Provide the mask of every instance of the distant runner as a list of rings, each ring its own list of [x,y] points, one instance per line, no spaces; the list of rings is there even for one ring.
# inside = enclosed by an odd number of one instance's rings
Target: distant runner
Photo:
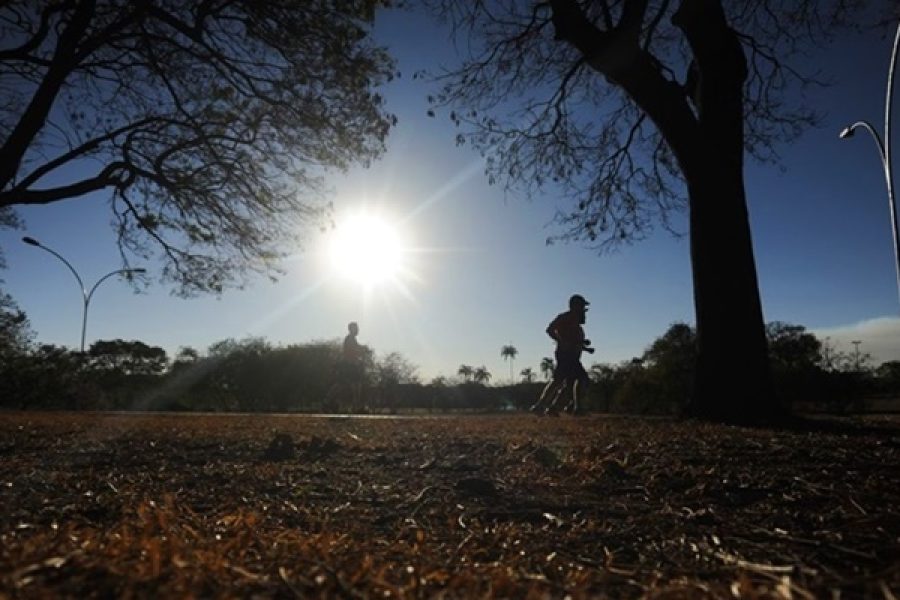
[[[328,396],[331,400],[340,391],[349,391],[349,402],[348,409],[354,411],[363,410],[362,397],[362,388],[365,381],[365,373],[366,361],[371,352],[368,347],[359,343],[357,339],[359,332],[359,325],[355,322],[349,322],[348,327],[348,332],[343,341],[340,360],[335,368],[338,380],[329,391]]]
[[[572,385],[572,399],[565,409],[575,416],[579,410],[579,402],[590,379],[580,361],[582,350],[592,354],[594,350],[590,345],[590,340],[586,339],[582,326],[585,322],[589,303],[583,296],[576,294],[569,298],[569,310],[556,316],[546,329],[547,334],[557,343],[555,354],[556,364],[552,378],[544,388],[539,399],[531,408],[532,412],[554,416],[558,416],[557,403],[568,385]],[[552,400],[544,407],[552,395]]]

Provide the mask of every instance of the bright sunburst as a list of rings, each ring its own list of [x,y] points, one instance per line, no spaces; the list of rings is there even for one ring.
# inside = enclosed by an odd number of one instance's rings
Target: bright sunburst
[[[345,217],[339,222],[331,237],[329,247],[329,255],[332,268],[339,274],[348,279],[369,287],[396,279],[403,269],[406,249],[399,233],[394,227],[379,216],[364,213]]]

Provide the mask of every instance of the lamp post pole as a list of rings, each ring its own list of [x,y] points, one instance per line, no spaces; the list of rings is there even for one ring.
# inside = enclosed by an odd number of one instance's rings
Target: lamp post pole
[[[80,352],[84,352],[86,333],[88,310],[91,298],[98,287],[101,283],[110,277],[117,274],[137,274],[146,272],[145,268],[121,269],[115,270],[108,273],[102,277],[88,290],[86,288],[81,277],[71,263],[60,254],[54,250],[44,245],[35,239],[30,237],[23,237],[22,241],[30,245],[38,247],[50,253],[64,263],[76,278],[82,294],[83,306]]]
[[[844,128],[840,134],[840,138],[845,139],[853,136],[856,129],[861,127],[870,133],[876,144],[882,164],[886,181],[893,237],[893,242],[898,294],[900,299],[900,247],[898,243],[900,232],[898,228],[896,203],[891,164],[891,132],[892,126],[891,115],[894,75],[900,48],[900,26],[899,24],[894,41],[888,75],[885,109],[884,138],[880,138],[874,127],[868,121],[858,121]]]

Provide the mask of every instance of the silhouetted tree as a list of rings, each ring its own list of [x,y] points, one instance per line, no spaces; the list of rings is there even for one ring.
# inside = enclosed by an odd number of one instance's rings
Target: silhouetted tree
[[[492,376],[485,366],[481,366],[476,368],[475,367],[472,377],[473,381],[478,384],[485,384],[489,382]]]
[[[0,290],[0,358],[14,354],[20,354],[26,351],[33,334],[31,330],[27,316],[19,307],[10,295]]]
[[[470,381],[474,374],[474,369],[470,365],[462,364],[458,369],[457,373],[467,382]]]
[[[225,339],[210,346],[207,355],[175,374],[175,381],[187,381],[190,387],[184,394],[192,407],[213,410],[278,411],[305,410],[320,410],[336,374],[334,368],[340,358],[340,345],[338,341],[322,342],[276,347],[264,339],[251,337],[240,341]]]
[[[529,384],[533,382],[535,378],[534,370],[530,367],[526,367],[528,368],[523,369],[520,373],[524,382],[525,383]]]
[[[178,372],[195,366],[201,359],[200,353],[192,347],[186,346],[188,347],[180,347],[174,358],[170,367],[170,372]]]
[[[98,191],[108,191],[123,260],[157,251],[163,259],[162,277],[178,284],[181,294],[219,290],[239,283],[251,272],[275,274],[276,260],[286,252],[281,244],[294,244],[301,226],[320,223],[326,206],[322,201],[322,170],[369,162],[383,153],[385,136],[394,120],[373,88],[391,78],[393,66],[385,51],[369,41],[368,32],[380,0],[255,0],[176,2],[157,0],[126,2],[107,0],[36,1],[16,0],[0,3],[0,222],[13,218],[10,206],[48,204]]]
[[[489,179],[530,193],[569,198],[571,209],[560,211],[561,239],[583,241],[601,251],[646,237],[656,221],[669,228],[670,215],[687,201],[697,330],[696,378],[689,413],[711,419],[738,423],[781,418],[786,413],[773,394],[744,187],[744,152],[761,159],[774,159],[776,143],[792,139],[815,118],[809,103],[784,95],[789,84],[810,81],[786,63],[797,52],[820,42],[836,26],[858,17],[856,2],[800,0],[762,0],[750,3],[715,0],[555,0],[527,2],[431,0],[472,54],[459,67],[436,78],[443,85],[432,103],[454,108],[449,117],[463,127],[457,143],[471,142],[486,155]]]
[[[32,334],[26,314],[18,306],[11,296],[0,290],[0,406],[19,408],[27,401],[21,396],[27,388],[32,388],[32,384],[25,375],[33,366],[31,357],[28,355]]]
[[[175,358],[176,361],[188,363],[195,362],[200,358],[200,353],[195,348],[188,346],[181,346],[178,351]]]
[[[341,347],[339,339],[332,342],[318,342],[288,347],[290,360],[284,367],[285,373],[289,374],[289,382],[280,392],[291,409],[321,409],[321,403],[326,396],[328,390],[342,373],[335,371],[335,367],[341,359]],[[364,381],[368,381],[368,377],[371,370],[371,353],[367,353],[364,362]]]
[[[832,372],[851,372],[857,370],[857,357],[855,352],[850,352],[837,346],[828,336],[821,343],[821,365],[824,370]],[[859,370],[868,370],[871,366],[872,357],[870,353],[860,353],[859,358]]]
[[[805,327],[777,321],[766,324],[766,331],[771,361],[774,368],[780,371],[799,371],[816,369],[822,362],[822,344],[815,335],[807,332]]]
[[[260,384],[266,381],[266,376],[261,368],[263,357],[271,351],[272,345],[262,337],[249,337],[242,340],[230,338],[218,341],[210,345],[207,351],[208,359],[212,361],[213,367],[204,379],[204,385],[222,410],[239,410],[244,411],[265,410],[262,401],[264,390]]]
[[[875,375],[879,383],[884,391],[896,393],[900,391],[900,361],[895,360],[882,363],[875,371]]]
[[[591,385],[588,390],[588,397],[585,403],[585,409],[592,410],[600,410],[605,412],[609,412],[611,408],[614,395],[616,390],[621,384],[621,376],[619,371],[612,365],[603,363],[596,363],[590,366],[589,374],[591,381]]]
[[[398,396],[401,386],[418,383],[417,367],[410,362],[398,352],[390,352],[375,363],[375,383],[378,389],[382,405],[394,412],[402,404]]]
[[[518,351],[512,344],[502,346],[501,351],[501,355],[503,359],[509,361],[510,375],[510,383],[513,383],[513,366],[514,360],[518,353]]]
[[[160,375],[166,369],[168,362],[166,351],[162,348],[148,345],[138,340],[128,341],[118,339],[114,340],[98,340],[91,345],[88,352],[92,367],[102,370],[114,371],[122,375]]]
[[[381,385],[391,385],[415,383],[419,381],[416,373],[418,368],[404,357],[398,352],[390,352],[375,363],[375,370],[376,384]]]
[[[9,362],[4,361],[4,371],[0,380],[0,406],[19,408],[61,408],[65,409],[98,408],[97,403],[102,401],[86,379],[83,353],[71,351],[63,347],[47,344],[36,345],[27,354],[14,356]]]
[[[612,404],[619,410],[641,413],[677,413],[683,411],[689,400],[696,358],[696,336],[693,328],[683,323],[674,323],[644,351],[641,357],[624,362],[611,372],[598,365],[596,370],[592,369],[592,374],[612,397]]]
[[[555,368],[553,359],[549,357],[543,357],[540,364],[540,369],[543,376],[544,376],[545,380],[549,380]]]
[[[682,409],[690,399],[697,354],[697,336],[695,330],[685,323],[673,323],[663,335],[655,340],[642,356],[645,371],[651,371],[661,386],[659,396],[663,401]]]

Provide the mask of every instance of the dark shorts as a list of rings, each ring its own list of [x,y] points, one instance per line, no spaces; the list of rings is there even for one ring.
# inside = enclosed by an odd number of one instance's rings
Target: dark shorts
[[[364,379],[364,369],[363,364],[346,361],[341,361],[336,366],[336,374],[339,380],[340,381],[346,383],[361,383]]]
[[[570,382],[579,381],[584,381],[588,379],[587,373],[580,361],[579,355],[572,353],[564,353],[556,352],[556,366],[554,370],[554,379],[559,380],[569,380]]]

